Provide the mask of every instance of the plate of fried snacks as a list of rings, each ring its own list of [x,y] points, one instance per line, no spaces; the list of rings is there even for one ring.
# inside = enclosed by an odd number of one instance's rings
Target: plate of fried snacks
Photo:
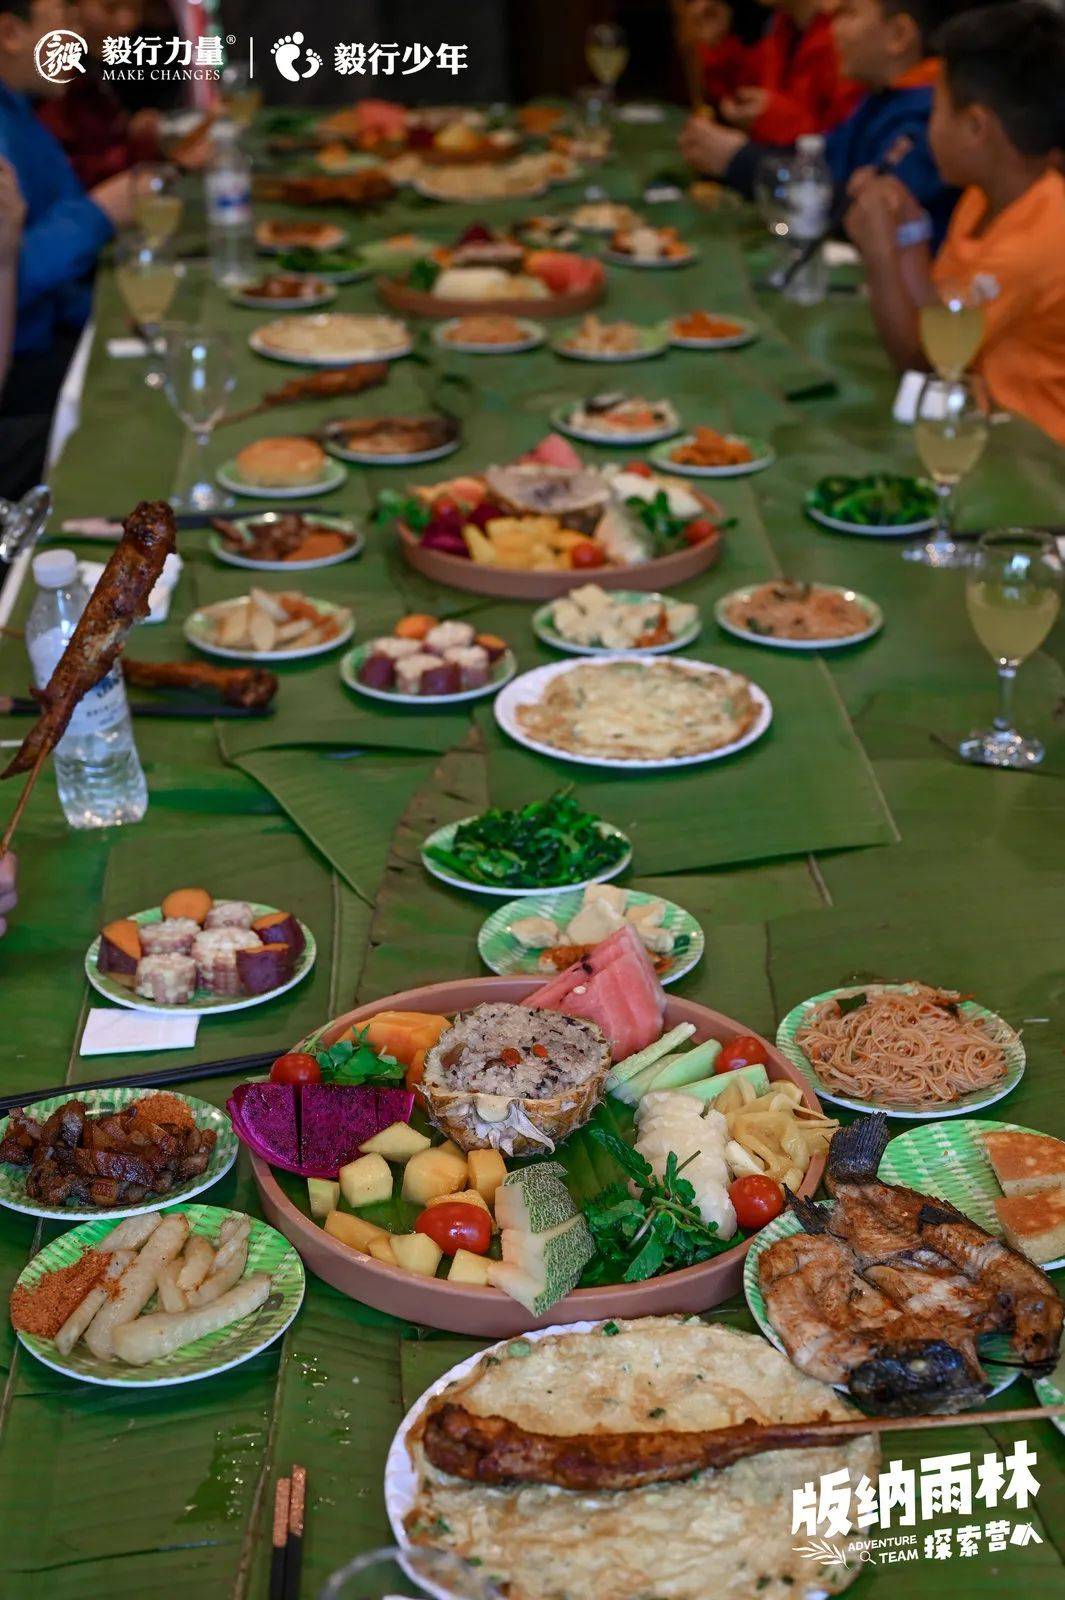
[[[678,474],[696,477],[732,477],[756,473],[770,466],[775,461],[775,452],[766,441],[722,433],[711,427],[700,425],[692,433],[684,435],[680,439],[658,446],[650,452],[652,461],[661,468]]]
[[[304,1268],[296,1252],[275,1228],[239,1212],[195,1203],[178,1211],[145,1211],[115,1224],[101,1219],[86,1222],[50,1241],[23,1269],[10,1298],[11,1319],[21,1344],[46,1367],[97,1385],[128,1388],[160,1387],[193,1381],[228,1370],[262,1351],[288,1327],[299,1309],[305,1288]]]
[[[715,618],[724,631],[754,643],[778,649],[806,651],[845,647],[872,638],[883,625],[883,613],[873,600],[852,590],[832,585],[812,584],[784,578],[738,589],[716,601]]]
[[[675,316],[669,324],[670,342],[676,347],[694,350],[726,350],[739,348],[752,342],[758,335],[758,327],[747,319],[716,314],[702,309]]]
[[[313,569],[334,565],[359,554],[365,538],[351,519],[317,514],[308,516],[298,512],[279,511],[263,513],[254,517],[215,518],[208,542],[211,553],[226,564],[251,570],[289,571],[295,568]]]

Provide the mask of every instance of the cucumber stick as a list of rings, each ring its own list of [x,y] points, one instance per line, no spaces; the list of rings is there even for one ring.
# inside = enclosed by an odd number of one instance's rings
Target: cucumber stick
[[[701,1080],[713,1073],[713,1066],[722,1046],[717,1040],[707,1040],[687,1051],[656,1060],[635,1075],[612,1089],[615,1096],[630,1106],[636,1106],[647,1092],[678,1088],[683,1085]]]
[[[769,1091],[769,1080],[764,1065],[754,1064],[743,1068],[715,1075],[680,1087],[676,1092],[694,1098],[705,1104],[709,1103],[724,1091],[735,1078],[741,1076],[751,1082],[758,1097]]]
[[[669,1031],[643,1050],[631,1055],[615,1065],[607,1079],[607,1089],[611,1092],[616,1092],[617,1085],[626,1082],[652,1063],[657,1062],[687,1040],[696,1031],[693,1024],[683,1023]]]

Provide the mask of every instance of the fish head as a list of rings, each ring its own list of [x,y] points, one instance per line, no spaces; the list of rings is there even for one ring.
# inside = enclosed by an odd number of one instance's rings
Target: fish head
[[[914,1339],[886,1345],[849,1372],[848,1389],[855,1400],[874,1414],[893,1416],[925,1414],[952,1414],[983,1401],[990,1389],[973,1355],[957,1344],[935,1339]]]

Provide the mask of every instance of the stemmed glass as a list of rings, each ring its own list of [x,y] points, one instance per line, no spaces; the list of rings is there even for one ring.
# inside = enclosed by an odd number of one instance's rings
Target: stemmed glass
[[[190,479],[189,486],[171,496],[171,503],[178,508],[201,510],[225,509],[235,503],[207,475],[204,457],[215,426],[224,413],[226,402],[235,385],[232,343],[227,333],[164,325],[162,367],[164,388],[171,405],[192,436],[195,448],[184,474]]]
[[[116,247],[116,284],[131,320],[151,351],[158,336],[160,326],[169,313],[182,271],[171,248],[163,244],[153,245],[145,235],[137,233],[120,238]]]
[[[932,376],[925,380],[917,401],[914,432],[917,451],[935,486],[938,499],[936,528],[932,538],[923,544],[909,547],[902,553],[906,559],[939,568],[966,566],[971,553],[953,538],[953,502],[958,485],[978,463],[985,449],[989,428],[987,388],[977,376],[971,375],[950,380]]]
[[[601,23],[588,27],[585,37],[585,57],[589,68],[600,87],[604,100],[609,102],[612,98],[615,85],[627,66],[629,55],[629,48],[624,30],[618,25],[610,23]]]
[[[969,762],[1019,769],[1035,766],[1043,759],[1044,748],[1038,740],[1024,738],[1013,725],[1013,688],[1018,667],[1042,645],[1055,621],[1061,605],[1062,566],[1054,538],[1035,530],[1008,529],[986,533],[979,541],[966,582],[966,606],[977,637],[997,663],[1001,706],[990,730],[975,732],[960,743],[959,752]]]
[[[424,1600],[425,1595],[446,1595],[449,1600],[501,1600],[499,1591],[483,1571],[450,1552],[412,1546],[401,1552],[397,1548],[385,1547],[367,1552],[333,1573],[319,1592],[318,1600]]]
[[[133,213],[135,223],[153,247],[164,244],[175,232],[180,222],[183,206],[178,187],[180,175],[177,168],[167,163],[140,163],[132,169]]]
[[[947,282],[937,285],[930,300],[920,308],[919,319],[921,343],[928,360],[941,378],[954,381],[962,377],[979,350],[985,331],[985,304],[991,296],[985,283],[975,280],[969,283]]]
[[[794,248],[790,239],[788,192],[790,170],[784,155],[770,153],[757,166],[754,181],[754,197],[756,206],[773,242],[776,263],[771,269],[768,280],[771,287],[779,288]]]

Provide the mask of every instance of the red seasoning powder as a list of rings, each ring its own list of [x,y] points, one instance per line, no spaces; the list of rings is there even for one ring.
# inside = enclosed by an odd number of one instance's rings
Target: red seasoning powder
[[[79,1260],[68,1266],[47,1273],[34,1285],[15,1285],[10,1298],[10,1318],[16,1330],[52,1340],[82,1300],[99,1284],[107,1265],[107,1255],[90,1249]]]

